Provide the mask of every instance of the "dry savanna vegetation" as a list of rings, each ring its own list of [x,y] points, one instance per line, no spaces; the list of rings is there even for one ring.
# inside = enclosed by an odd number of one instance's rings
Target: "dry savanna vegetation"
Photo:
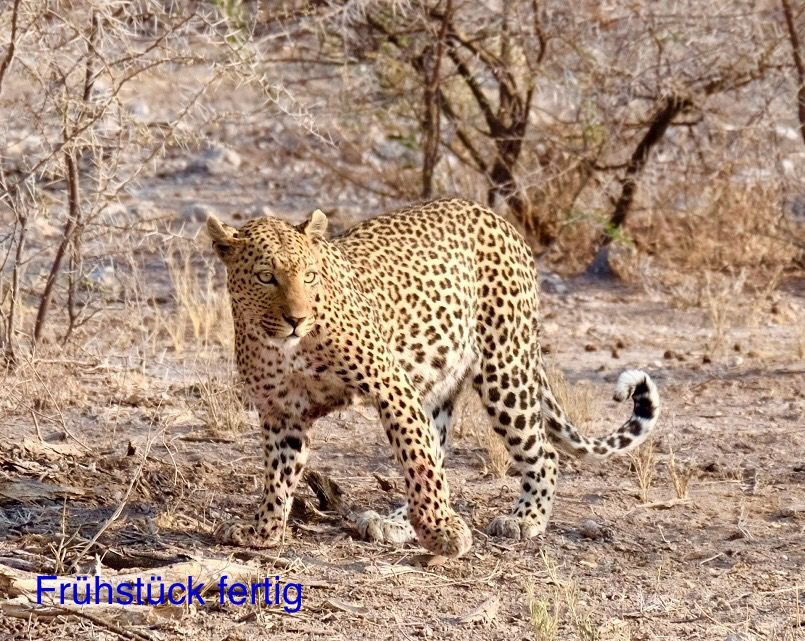
[[[611,640],[696,639],[793,641],[805,637],[805,384],[805,5],[795,0],[564,2],[553,0],[191,0],[5,0],[0,3],[0,639],[464,639]],[[360,405],[317,422],[309,476],[281,545],[262,551],[221,546],[211,533],[226,518],[249,515],[261,490],[261,448],[256,418],[234,375],[231,319],[222,270],[200,229],[210,212],[233,224],[270,213],[298,222],[316,207],[327,212],[334,232],[398,204],[453,194],[484,202],[517,225],[532,246],[542,281],[543,341],[556,393],[585,433],[604,434],[627,415],[609,400],[616,375],[628,366],[648,369],[660,388],[664,411],[653,439],[631,455],[599,464],[562,458],[556,509],[546,535],[530,541],[500,541],[483,533],[491,518],[508,510],[519,492],[505,451],[471,397],[460,406],[447,465],[455,508],[474,528],[474,549],[460,561],[428,557],[415,544],[397,548],[360,541],[349,515],[358,507],[385,511],[403,496],[403,483],[373,408]],[[253,605],[65,607],[32,603],[36,575],[148,576],[156,574],[209,581],[224,573],[247,581],[275,575],[304,585],[300,611]]]

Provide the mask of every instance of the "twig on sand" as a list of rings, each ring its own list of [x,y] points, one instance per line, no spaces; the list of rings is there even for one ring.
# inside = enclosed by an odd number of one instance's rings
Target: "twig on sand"
[[[88,620],[95,624],[105,628],[125,639],[129,639],[133,641],[151,641],[155,638],[151,634],[130,627],[124,628],[114,622],[84,611],[72,610],[55,606],[58,609],[63,610],[65,614],[72,615]]]
[[[136,483],[141,475],[152,445],[157,435],[149,435],[140,463],[131,480],[124,495],[115,511],[99,528],[93,536],[80,550],[70,568],[69,572],[72,573],[76,571],[79,563],[83,557],[95,544],[101,536],[120,515],[125,507]]]
[[[132,641],[152,641],[155,637],[144,631],[137,630],[130,626],[124,627],[114,621],[86,611],[65,607],[55,604],[44,607],[29,603],[22,603],[18,604],[5,602],[1,610],[5,616],[24,619],[38,618],[43,619],[52,619],[73,616],[84,619],[117,635],[122,638]]]
[[[657,501],[646,503],[642,503],[635,506],[626,512],[623,516],[627,516],[639,509],[670,509],[676,506],[688,504],[691,503],[689,499],[674,498],[669,500]]]

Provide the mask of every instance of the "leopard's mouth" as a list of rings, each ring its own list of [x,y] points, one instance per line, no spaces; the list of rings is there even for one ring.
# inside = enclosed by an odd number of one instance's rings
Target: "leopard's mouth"
[[[295,327],[285,323],[278,323],[269,319],[263,319],[259,324],[267,336],[272,339],[277,340],[287,339],[292,340],[298,340],[309,334],[312,329],[314,324],[313,319]]]
[[[290,333],[285,337],[290,339],[293,338],[300,339],[309,334],[313,327],[314,323],[311,321],[303,324],[294,328],[289,327]]]

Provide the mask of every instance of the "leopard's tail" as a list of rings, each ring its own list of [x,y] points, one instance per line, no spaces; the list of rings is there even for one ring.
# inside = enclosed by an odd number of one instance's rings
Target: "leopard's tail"
[[[580,457],[603,459],[613,455],[621,454],[633,449],[646,440],[656,423],[659,414],[660,402],[658,391],[655,384],[648,374],[640,370],[626,370],[619,376],[614,395],[615,401],[622,401],[631,397],[634,405],[631,417],[617,429],[608,435],[596,438],[590,438],[580,434],[579,430],[570,421],[547,384],[547,378],[543,370],[541,374],[544,381],[541,406],[547,435],[562,450]]]

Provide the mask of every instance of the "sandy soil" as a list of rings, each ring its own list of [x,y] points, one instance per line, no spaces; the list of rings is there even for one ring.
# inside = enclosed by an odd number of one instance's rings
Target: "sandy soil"
[[[198,388],[192,374],[179,368],[124,367],[86,357],[39,362],[47,387],[28,371],[0,381],[18,392],[26,375],[42,412],[62,420],[40,421],[41,443],[29,412],[7,410],[0,442],[0,556],[31,572],[49,573],[68,563],[119,507],[123,510],[82,560],[82,571],[154,573],[159,566],[191,558],[228,558],[254,566],[256,574],[303,583],[303,606],[297,614],[249,606],[218,606],[118,615],[121,628],[77,616],[23,619],[0,615],[0,638],[19,639],[355,639],[538,639],[542,610],[558,620],[558,639],[805,639],[803,568],[805,564],[805,366],[802,361],[803,292],[784,284],[771,301],[762,301],[748,325],[730,327],[722,351],[705,363],[703,347],[712,331],[701,309],[676,310],[669,301],[634,288],[609,287],[574,281],[560,294],[551,286],[544,296],[546,342],[552,359],[564,372],[574,392],[589,400],[590,432],[603,432],[626,416],[629,408],[607,401],[619,370],[637,365],[653,373],[665,404],[654,442],[653,478],[642,501],[635,462],[626,457],[599,465],[563,460],[554,518],[544,538],[522,542],[489,539],[482,531],[494,516],[508,510],[518,493],[515,477],[497,478],[482,441],[483,421],[471,402],[461,414],[448,462],[455,506],[475,530],[474,546],[466,559],[436,562],[413,545],[398,549],[359,541],[351,527],[336,516],[293,522],[283,546],[263,552],[217,546],[210,534],[215,524],[228,516],[248,514],[258,498],[260,465],[258,433],[254,426],[234,434],[212,435],[197,418]],[[359,408],[319,421],[310,466],[331,476],[345,490],[349,504],[383,510],[401,498],[401,479],[374,413]],[[670,477],[671,449],[679,469],[692,471],[687,500],[679,500]],[[72,401],[55,402],[69,381]],[[9,588],[0,580],[0,598]]]

